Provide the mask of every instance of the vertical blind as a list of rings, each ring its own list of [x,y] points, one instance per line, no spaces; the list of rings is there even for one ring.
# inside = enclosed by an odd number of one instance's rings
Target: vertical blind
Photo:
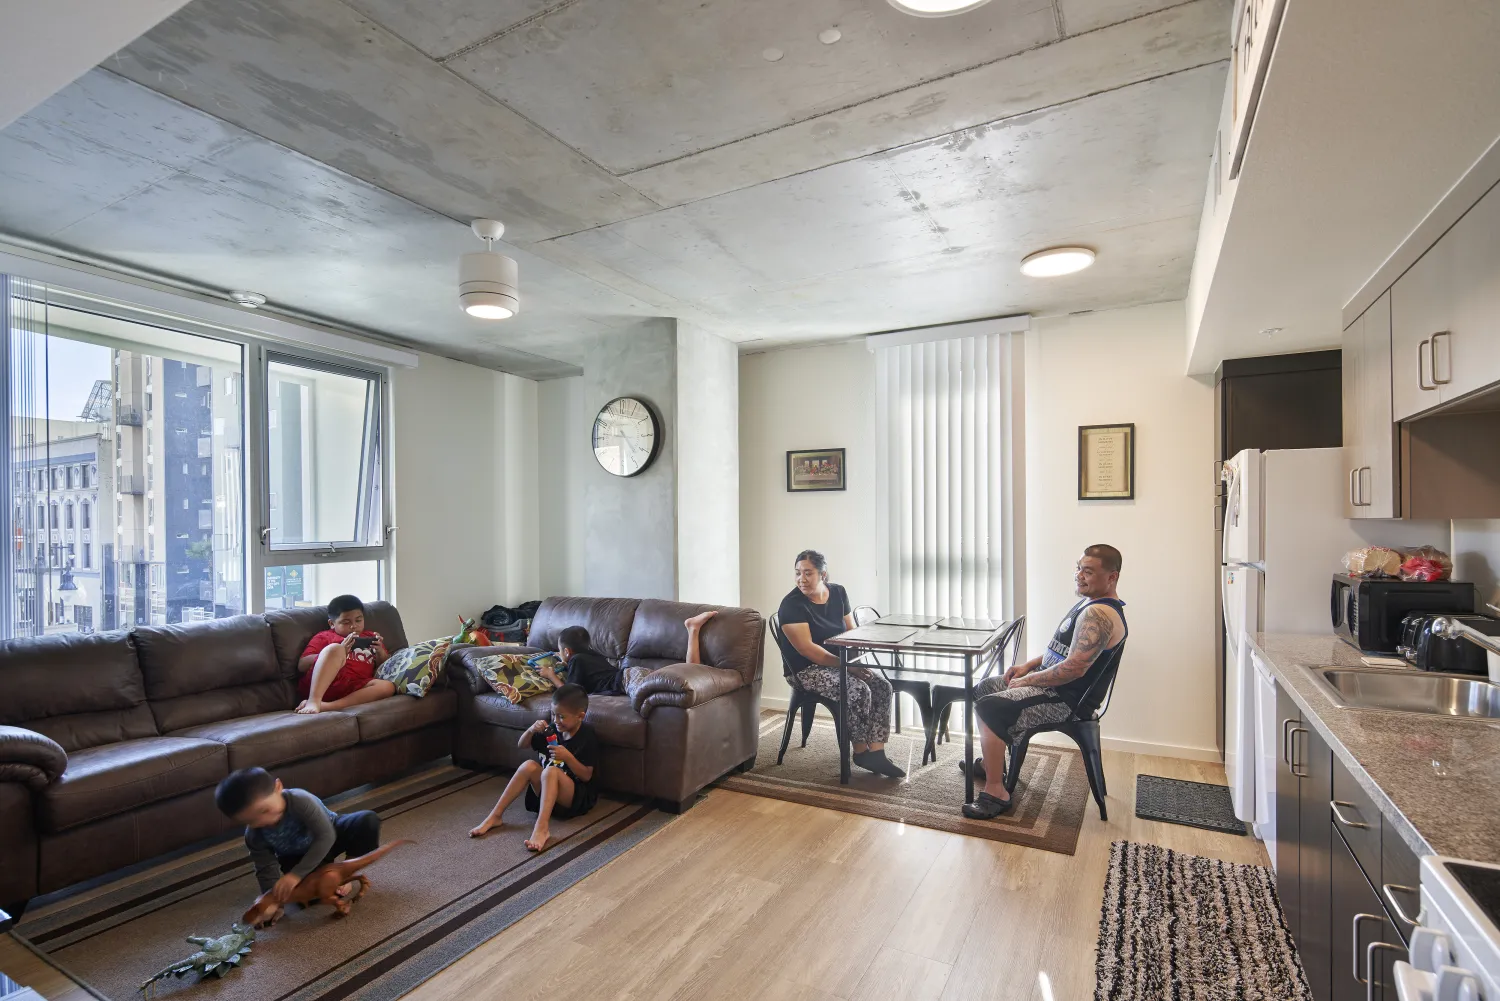
[[[1020,366],[1012,363],[1012,334],[994,333],[877,348],[877,479],[879,523],[888,551],[884,598],[890,611],[1003,620],[1017,614],[1013,572],[1019,564],[1015,541],[1016,450],[1013,445],[1020,419],[1014,380]]]

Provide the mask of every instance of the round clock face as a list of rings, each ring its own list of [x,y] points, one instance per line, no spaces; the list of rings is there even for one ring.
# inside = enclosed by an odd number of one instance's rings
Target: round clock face
[[[602,408],[595,420],[592,433],[592,445],[597,460],[606,471],[616,476],[627,477],[643,472],[655,457],[659,442],[659,429],[654,414],[641,400],[623,397],[612,401]]]

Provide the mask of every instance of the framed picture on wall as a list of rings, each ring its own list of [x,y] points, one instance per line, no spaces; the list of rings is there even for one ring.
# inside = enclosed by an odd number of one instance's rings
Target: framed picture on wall
[[[1135,424],[1079,426],[1078,467],[1078,500],[1107,500],[1134,499],[1135,450],[1134,445]]]
[[[846,489],[844,448],[787,451],[787,492],[841,491]]]

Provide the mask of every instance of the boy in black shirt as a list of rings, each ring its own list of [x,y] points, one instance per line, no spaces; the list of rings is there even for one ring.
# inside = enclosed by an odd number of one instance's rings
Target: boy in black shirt
[[[569,626],[558,633],[559,655],[566,666],[568,682],[577,685],[590,695],[617,695],[628,694],[626,672],[613,666],[607,658],[592,649],[590,633],[582,626]],[[701,664],[700,634],[705,624],[717,614],[717,610],[709,610],[683,621],[689,635],[684,662],[690,664]],[[557,688],[565,684],[549,666],[542,666],[539,672]]]
[[[584,722],[589,696],[579,685],[567,684],[553,692],[551,718],[538,721],[520,735],[518,746],[531,748],[538,755],[519,766],[493,809],[483,821],[469,832],[471,837],[481,837],[499,823],[506,808],[524,792],[526,796],[526,809],[538,813],[531,837],[524,842],[529,851],[540,852],[548,846],[550,820],[554,817],[565,819],[588,813],[598,798],[592,783],[598,758],[598,740],[593,728]]]

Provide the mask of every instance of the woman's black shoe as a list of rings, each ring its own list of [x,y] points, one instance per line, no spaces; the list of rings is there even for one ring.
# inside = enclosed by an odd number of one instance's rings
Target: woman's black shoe
[[[907,773],[890,761],[883,751],[868,750],[864,752],[855,752],[850,760],[861,767],[872,772],[894,778],[903,778]]]
[[[974,760],[974,777],[976,781],[987,781],[987,773],[982,757]],[[967,769],[966,762],[961,759],[957,763],[960,772],[967,774]]]
[[[1014,807],[1014,798],[1002,801],[986,792],[981,791],[973,804],[963,804],[962,811],[963,816],[970,819],[981,820],[995,819],[1009,812]]]

